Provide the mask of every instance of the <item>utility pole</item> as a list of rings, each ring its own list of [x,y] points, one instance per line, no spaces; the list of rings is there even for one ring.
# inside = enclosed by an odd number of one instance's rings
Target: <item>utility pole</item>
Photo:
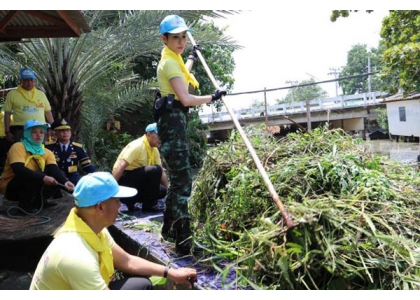
[[[292,86],[294,86],[298,84],[298,81],[286,80],[287,81],[284,83],[289,84]],[[293,103],[295,99],[294,98],[294,87],[292,87],[292,101]]]
[[[331,67],[328,69],[332,72],[330,72],[326,75],[333,75],[336,80],[339,74],[340,74],[341,68],[342,67],[334,68],[336,67]],[[336,97],[338,97],[338,83],[339,82],[335,81],[336,93]]]

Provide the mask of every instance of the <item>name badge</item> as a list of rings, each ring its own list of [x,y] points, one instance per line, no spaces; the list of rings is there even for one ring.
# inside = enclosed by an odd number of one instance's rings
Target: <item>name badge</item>
[[[77,166],[69,166],[68,169],[69,174],[70,173],[77,172]]]

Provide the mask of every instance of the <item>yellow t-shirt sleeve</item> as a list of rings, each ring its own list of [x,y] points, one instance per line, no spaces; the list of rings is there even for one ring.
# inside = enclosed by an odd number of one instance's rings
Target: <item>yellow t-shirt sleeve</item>
[[[152,149],[154,150],[154,161],[156,165],[162,165],[162,164],[159,151],[157,148]]]

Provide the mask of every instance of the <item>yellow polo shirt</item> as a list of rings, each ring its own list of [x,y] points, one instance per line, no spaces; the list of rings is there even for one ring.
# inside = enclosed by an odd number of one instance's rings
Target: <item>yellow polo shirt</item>
[[[7,94],[5,104],[4,102],[3,111],[13,113],[14,119],[14,125],[18,125],[23,126],[27,120],[37,120],[42,123],[46,123],[45,114],[46,111],[51,111],[51,107],[49,102],[45,94],[41,91],[34,88],[32,91],[24,91],[26,97],[32,100],[32,98],[36,89],[36,93],[34,99],[35,103],[28,101],[17,89],[11,91]]]
[[[126,147],[122,150],[113,166],[113,171],[115,171],[119,164],[122,159],[128,162],[129,165],[127,166],[126,170],[133,170],[138,168],[147,166],[149,165],[148,161],[148,155],[145,143],[144,144],[144,139],[146,139],[146,135],[142,136],[142,137],[135,140],[126,145]],[[162,165],[159,152],[157,148],[153,147],[152,149],[154,158],[152,164],[153,165]]]
[[[100,274],[99,255],[86,241],[79,233],[76,232],[60,233],[50,244],[44,253],[39,262],[32,279],[30,290],[102,290],[107,287],[106,283]],[[108,247],[112,249],[116,244],[106,228],[102,230],[105,234],[107,248]]]

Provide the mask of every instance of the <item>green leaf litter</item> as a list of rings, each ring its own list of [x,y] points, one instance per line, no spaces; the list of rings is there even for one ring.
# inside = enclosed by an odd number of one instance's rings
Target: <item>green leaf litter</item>
[[[274,138],[261,126],[248,126],[245,131],[288,213],[296,226],[288,230],[283,222],[282,217],[239,134],[233,131],[230,139],[209,152],[194,183],[190,206],[196,239],[202,244],[206,245],[207,255],[213,258],[222,257],[233,262],[226,268],[234,268],[238,275],[236,284],[268,289],[420,289],[420,257],[419,230],[420,226],[419,173],[412,167],[369,152],[365,148],[364,140],[352,138],[340,129],[317,128],[309,133],[290,134],[279,140]]]

